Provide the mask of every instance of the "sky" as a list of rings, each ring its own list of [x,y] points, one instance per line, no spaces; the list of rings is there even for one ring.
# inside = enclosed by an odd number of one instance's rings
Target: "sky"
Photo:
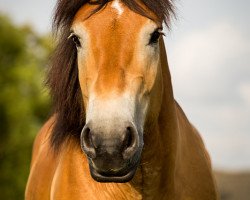
[[[176,5],[177,19],[172,21],[171,31],[165,30],[166,34],[165,41],[166,44],[175,97],[183,109],[190,120],[200,132],[202,137],[211,156],[214,168],[233,171],[244,170],[250,170],[250,53],[250,0],[205,0],[176,0]],[[18,24],[30,24],[34,26],[36,31],[42,34],[50,32],[52,13],[56,0],[0,0],[0,10],[10,16]]]

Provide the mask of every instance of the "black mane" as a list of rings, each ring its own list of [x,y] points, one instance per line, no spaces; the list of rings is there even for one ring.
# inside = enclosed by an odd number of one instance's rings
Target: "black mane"
[[[52,147],[56,150],[58,150],[60,146],[68,137],[73,136],[79,139],[80,134],[85,122],[85,112],[82,101],[82,97],[78,77],[77,61],[76,63],[77,53],[75,47],[72,41],[67,39],[70,33],[70,28],[77,11],[85,4],[89,3],[94,4],[99,4],[98,8],[93,12],[96,12],[105,6],[110,0],[58,0],[55,9],[53,24],[53,29],[56,37],[58,37],[58,43],[52,59],[48,73],[47,82],[52,97],[54,113],[55,113],[56,119],[53,129],[51,140]],[[169,27],[171,15],[174,15],[174,8],[171,0],[140,0],[140,2],[146,6],[150,10],[162,21]],[[122,2],[132,10],[144,16],[148,16],[146,12],[135,0],[119,0]]]

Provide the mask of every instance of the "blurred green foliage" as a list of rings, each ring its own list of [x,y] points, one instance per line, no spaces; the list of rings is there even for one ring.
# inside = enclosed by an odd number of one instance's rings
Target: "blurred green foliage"
[[[7,200],[13,200],[24,199],[24,192],[29,170],[32,146],[33,141],[36,134],[48,116],[50,100],[49,101],[48,93],[43,84],[45,71],[49,56],[53,48],[51,37],[47,36],[41,36],[37,34],[28,26],[17,26],[12,23],[10,19],[0,14],[0,199]]]

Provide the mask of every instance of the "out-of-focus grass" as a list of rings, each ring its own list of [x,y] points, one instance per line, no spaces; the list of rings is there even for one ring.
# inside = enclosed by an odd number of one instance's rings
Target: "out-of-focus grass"
[[[51,38],[48,36],[39,36],[28,26],[23,26],[19,27],[13,24],[9,18],[0,14],[0,199],[9,200],[13,200],[24,199],[24,190],[28,175],[33,140],[37,132],[47,117],[49,112],[49,98],[47,90],[44,88],[43,83],[46,65],[49,55],[52,50]]]

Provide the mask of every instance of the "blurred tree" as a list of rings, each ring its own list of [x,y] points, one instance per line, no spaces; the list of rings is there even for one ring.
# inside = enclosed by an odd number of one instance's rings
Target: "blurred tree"
[[[52,50],[51,40],[49,36],[40,36],[34,32],[29,26],[16,27],[7,17],[0,15],[0,199],[9,200],[16,200],[24,198],[24,190],[28,175],[31,155],[32,145],[35,136],[42,124],[48,116],[49,110],[49,100],[47,90],[43,88],[44,71],[49,55]]]

